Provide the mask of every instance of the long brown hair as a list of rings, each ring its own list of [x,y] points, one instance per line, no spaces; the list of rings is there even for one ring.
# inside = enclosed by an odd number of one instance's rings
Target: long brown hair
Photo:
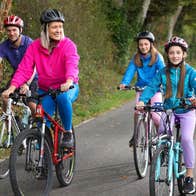
[[[151,44],[151,48],[150,51],[151,55],[151,59],[149,65],[150,66],[151,66],[155,63],[157,56],[158,52],[156,48],[155,48],[153,44]],[[135,56],[134,62],[138,67],[142,67],[143,66],[140,56],[141,55],[139,51],[139,48]]]
[[[183,61],[180,66],[180,78],[178,83],[178,87],[177,98],[179,98],[183,97],[184,93],[184,82],[186,71],[185,66],[185,62]],[[172,95],[172,88],[170,74],[170,68],[171,66],[168,62],[166,70],[166,79],[167,77],[166,86],[166,93],[165,97],[166,99],[171,97]]]

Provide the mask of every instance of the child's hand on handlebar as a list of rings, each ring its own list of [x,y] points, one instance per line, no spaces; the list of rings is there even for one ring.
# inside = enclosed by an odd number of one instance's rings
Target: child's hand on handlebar
[[[142,111],[143,110],[145,105],[144,102],[140,101],[136,104],[136,109]]]
[[[193,98],[188,99],[190,100],[192,105],[196,107],[196,98],[193,97]]]

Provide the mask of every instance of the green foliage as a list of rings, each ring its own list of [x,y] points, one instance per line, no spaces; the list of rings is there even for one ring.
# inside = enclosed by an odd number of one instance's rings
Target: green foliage
[[[116,49],[115,54],[114,52],[115,57],[115,61],[118,65],[117,69],[121,69],[123,65],[127,64],[128,57],[129,53],[129,48],[130,44],[133,39],[135,34],[137,31],[137,23],[134,23],[134,18],[136,21],[136,16],[137,16],[136,12],[132,10],[132,7],[127,6],[130,5],[130,1],[123,1],[123,5],[119,6],[115,3],[115,1],[108,0],[104,0],[103,2],[104,12],[106,13],[107,19],[107,24],[108,28],[111,33],[112,39],[115,45]],[[131,16],[134,16],[132,20],[131,21]]]
[[[183,10],[175,28],[175,34],[184,37],[190,45],[188,60],[195,65],[196,55],[196,35],[195,37],[196,24],[195,20],[196,16],[196,4],[195,0],[167,0],[163,1],[151,0],[151,2],[144,25],[140,26],[139,22],[139,17],[144,1],[142,0],[52,0],[35,0],[31,1],[21,0],[14,0],[11,13],[21,16],[25,23],[24,33],[35,39],[40,36],[40,24],[39,20],[41,12],[47,8],[56,8],[62,11],[65,16],[65,35],[71,38],[77,44],[78,52],[80,56],[80,62],[79,66],[80,72],[80,95],[78,100],[74,105],[75,112],[74,116],[74,120],[78,121],[83,120],[106,109],[108,109],[114,105],[119,104],[118,100],[126,100],[131,97],[128,93],[121,96],[121,93],[116,92],[116,87],[121,80],[122,74],[127,66],[130,56],[132,56],[136,49],[136,45],[134,39],[138,32],[146,29],[152,31],[156,37],[157,46],[163,53],[163,44],[167,38],[169,18],[172,16],[178,5],[183,5]],[[4,71],[5,72],[4,83],[10,78],[11,70],[6,61]],[[0,36],[0,40],[5,39],[5,36]]]

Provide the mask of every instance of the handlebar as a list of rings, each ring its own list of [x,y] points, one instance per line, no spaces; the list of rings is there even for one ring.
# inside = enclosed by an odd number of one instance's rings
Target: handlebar
[[[133,86],[125,86],[123,89],[118,86],[117,89],[120,90],[135,90],[136,92],[140,92],[144,91],[145,87]]]
[[[30,97],[38,100],[39,100],[43,97],[47,95],[49,95],[54,99],[55,99],[57,95],[64,92],[63,90],[62,92],[60,88],[56,89],[49,88],[48,91],[45,92],[41,94],[35,94]],[[69,88],[69,90],[74,88],[74,85],[71,85]]]
[[[20,98],[26,98],[31,97],[31,91],[30,90],[25,94],[20,93],[19,90],[15,90],[14,92],[9,95],[9,99],[10,97],[14,102],[18,102],[22,99]],[[8,88],[2,87],[4,88],[0,88],[0,95]]]
[[[170,113],[171,112],[175,111],[175,110],[180,108],[187,109],[196,109],[196,106],[192,104],[191,105],[190,98],[181,98],[180,101],[180,105],[174,108],[168,109],[164,109],[164,104],[162,103],[155,103],[155,105],[152,105],[148,104],[143,106],[141,106],[142,110],[147,111],[162,112]],[[136,108],[138,107],[135,107],[135,110],[140,110]]]

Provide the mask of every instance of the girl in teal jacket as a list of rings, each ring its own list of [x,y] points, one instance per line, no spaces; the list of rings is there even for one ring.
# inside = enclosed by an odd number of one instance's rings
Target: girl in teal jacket
[[[161,86],[165,95],[164,106],[167,109],[171,109],[175,108],[179,106],[180,98],[189,98],[193,97],[196,92],[196,70],[186,63],[185,64],[185,59],[188,47],[187,43],[181,38],[177,37],[172,37],[165,45],[165,50],[167,54],[168,60],[167,66],[159,71],[152,81],[144,91],[140,97],[139,102],[136,106],[139,108],[148,102],[148,101],[157,91]],[[195,163],[195,149],[193,141],[195,126],[196,118],[195,114],[195,110],[177,109],[174,112],[174,116],[180,120],[181,128],[181,142],[183,149],[183,153],[184,157],[185,165],[187,169],[183,189],[186,194],[195,192],[195,187],[193,179],[193,170]],[[164,129],[160,126],[160,132]]]

